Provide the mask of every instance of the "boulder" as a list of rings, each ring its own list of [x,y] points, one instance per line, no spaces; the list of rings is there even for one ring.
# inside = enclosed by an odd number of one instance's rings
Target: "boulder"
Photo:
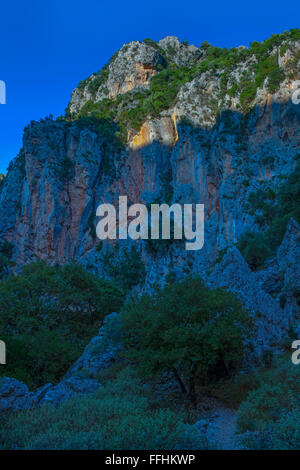
[[[117,313],[113,313],[105,317],[103,325],[100,329],[98,335],[94,337],[86,347],[82,355],[68,371],[64,377],[67,378],[78,375],[78,373],[83,372],[91,377],[98,377],[101,371],[106,368],[117,359],[121,347],[120,336],[120,321]]]

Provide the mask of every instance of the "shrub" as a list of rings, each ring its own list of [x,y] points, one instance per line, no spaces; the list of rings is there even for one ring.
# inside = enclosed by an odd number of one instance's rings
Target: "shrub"
[[[102,260],[105,272],[109,275],[116,284],[126,291],[130,290],[138,284],[144,281],[146,274],[145,266],[140,253],[135,245],[133,245],[129,248],[125,247],[118,252],[113,252],[109,248],[102,256]]]
[[[70,341],[57,331],[52,331],[41,327],[32,334],[1,335],[1,339],[5,341],[7,349],[7,364],[3,372],[5,376],[15,377],[24,382],[32,389],[50,382],[55,383],[63,376],[70,365],[77,357],[82,348],[79,348],[74,341]]]
[[[255,84],[251,83],[248,85],[241,91],[240,96],[240,100],[243,111],[247,111],[255,98],[257,90],[257,86]]]
[[[110,282],[102,280],[74,261],[62,267],[52,267],[41,261],[25,266],[21,274],[10,276],[0,283],[0,335],[7,341],[7,365],[1,373],[24,380],[30,387],[37,387],[50,380],[56,382],[70,365],[80,354],[83,348],[92,336],[96,334],[105,316],[112,311],[118,311],[123,301],[123,292]]]
[[[147,376],[158,376],[167,371],[172,372],[179,383],[183,392],[188,392],[190,399],[194,402],[196,398],[196,383],[203,383],[209,378],[222,376],[227,374],[240,363],[243,353],[243,335],[250,332],[251,323],[248,316],[234,295],[222,289],[211,290],[204,285],[201,279],[193,278],[187,278],[180,282],[169,285],[151,295],[145,295],[127,304],[123,309],[122,318],[126,351],[126,356],[131,360],[137,361],[140,372]]]
[[[295,408],[287,413],[282,413],[279,420],[277,422],[274,427],[272,435],[271,446],[273,449],[282,450],[300,450],[300,410],[299,405],[296,405]]]
[[[299,449],[299,414],[298,399],[300,391],[300,370],[291,363],[290,358],[282,358],[271,368],[256,376],[259,380],[257,389],[252,391],[248,394],[247,398],[241,405],[238,411],[237,420],[237,425],[239,433],[252,433],[253,438],[247,439],[249,446],[254,446],[257,439],[264,441],[266,446],[275,449]]]
[[[91,96],[95,97],[96,93],[101,86],[107,81],[109,74],[109,70],[108,65],[105,65],[100,72],[98,72],[93,80],[90,81],[88,85],[88,91],[93,95]]]
[[[293,218],[300,224],[300,162],[297,162],[295,170],[283,180],[276,192],[270,189],[259,192],[251,193],[249,197],[249,211],[253,216],[259,210],[260,214],[256,216],[256,222],[262,227],[266,226],[267,228],[264,233],[254,232],[247,231],[240,239],[238,243],[239,248],[251,268],[255,270],[263,266],[265,262],[270,256],[274,255],[277,248],[281,243],[285,233],[288,221]]]

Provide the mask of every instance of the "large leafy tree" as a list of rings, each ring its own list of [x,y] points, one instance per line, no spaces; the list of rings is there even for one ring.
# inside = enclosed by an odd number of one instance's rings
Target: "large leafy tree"
[[[252,322],[238,299],[232,294],[223,289],[209,289],[200,278],[187,278],[179,282],[169,285],[158,291],[153,295],[145,295],[127,304],[123,309],[122,316],[126,354],[130,359],[136,362],[144,376],[154,377],[170,370],[178,381],[183,392],[188,393],[192,402],[196,402],[196,390],[197,384],[202,384],[212,375],[219,376],[229,374],[230,370],[241,362],[243,355],[243,337],[250,334],[252,330]]]

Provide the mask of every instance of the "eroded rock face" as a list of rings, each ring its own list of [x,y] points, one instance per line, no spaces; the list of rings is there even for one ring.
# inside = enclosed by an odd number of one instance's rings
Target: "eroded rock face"
[[[119,195],[128,195],[128,205],[139,202],[148,203],[156,200],[205,205],[205,244],[202,250],[193,253],[174,248],[174,257],[188,258],[193,267],[204,270],[214,263],[218,250],[236,242],[246,230],[256,230],[255,218],[247,208],[249,194],[267,188],[276,188],[282,177],[295,169],[299,140],[299,109],[290,102],[284,104],[275,103],[262,109],[258,107],[247,120],[239,113],[227,112],[221,115],[213,129],[205,129],[177,122],[174,116],[149,121],[139,135],[126,149],[104,154],[103,140],[93,129],[81,128],[77,122],[47,121],[32,124],[25,130],[23,152],[11,165],[10,170],[0,193],[0,236],[15,244],[15,259],[19,266],[38,257],[54,263],[63,263],[70,258],[82,259],[89,256],[89,262],[95,260],[97,240],[95,236],[96,208],[102,202],[117,204]],[[264,153],[274,155],[273,164],[264,163]]]
[[[277,259],[262,273],[252,274],[236,253],[230,259],[233,264],[241,263],[236,280],[228,262],[225,275],[214,267],[219,251],[235,244],[245,232],[259,230],[254,213],[248,210],[250,193],[271,189],[275,191],[285,175],[289,175],[295,169],[299,146],[300,106],[291,102],[298,71],[296,62],[298,42],[285,43],[284,52],[277,46],[269,53],[278,58],[282,79],[276,92],[270,93],[267,79],[256,91],[251,112],[242,112],[243,100],[239,93],[231,93],[233,84],[240,82],[246,73],[254,80],[252,65],[257,61],[254,55],[239,61],[227,78],[227,94],[223,91],[222,70],[204,71],[179,84],[177,98],[154,117],[149,115],[138,130],[128,126],[126,144],[118,145],[94,124],[79,119],[33,122],[25,129],[22,150],[17,158],[11,163],[8,174],[0,188],[0,237],[13,243],[16,269],[34,259],[40,258],[52,263],[64,263],[71,258],[76,258],[101,274],[101,264],[95,231],[97,206],[102,203],[118,204],[118,196],[128,196],[128,204],[155,202],[205,204],[205,241],[203,249],[193,252],[185,250],[184,243],[173,243],[170,248],[153,254],[146,242],[137,242],[147,270],[145,288],[162,281],[172,269],[178,277],[187,272],[196,273],[207,279],[213,269],[215,282],[220,285],[232,276],[232,285],[242,298],[244,286],[259,284],[260,289],[253,288],[253,301],[251,307],[256,310],[261,302],[267,313],[279,326],[279,334],[286,323],[286,319],[296,315],[298,286],[290,283],[299,274],[296,267],[299,254],[295,247],[299,242],[295,227],[290,225]],[[76,116],[89,99],[96,104],[109,97],[111,106],[117,102],[117,98],[127,96],[129,102],[127,111],[132,111],[130,92],[149,89],[151,77],[159,73],[166,61],[173,67],[192,67],[194,63],[205,60],[205,50],[183,44],[173,37],[167,37],[157,43],[135,41],[122,47],[101,74],[93,74],[74,91],[69,110]],[[271,299],[274,292],[277,296],[286,295],[286,306]],[[294,65],[291,73],[291,59]]]
[[[181,66],[188,66],[194,64],[198,59],[202,57],[202,52],[199,48],[194,45],[189,45],[183,41],[184,42],[180,42],[176,36],[168,36],[157,42],[158,46],[162,48],[165,52],[168,60],[173,61],[176,65]]]

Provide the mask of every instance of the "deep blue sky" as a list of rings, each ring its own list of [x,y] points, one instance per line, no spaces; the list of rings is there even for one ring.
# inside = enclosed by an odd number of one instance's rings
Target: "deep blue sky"
[[[9,162],[17,153],[21,146],[23,128],[32,119],[38,119],[51,113],[55,116],[63,114],[73,88],[83,79],[101,68],[115,51],[132,39],[141,40],[147,37],[158,40],[167,35],[175,35],[197,45],[206,40],[217,46],[227,47],[247,45],[254,40],[262,41],[273,33],[279,33],[298,26],[296,22],[299,17],[299,1],[291,0],[285,4],[278,0],[271,1],[255,0],[249,2],[241,1],[161,0],[102,1],[98,0],[12,0],[1,3],[0,14],[0,35],[1,43],[0,80],[5,80],[7,87],[7,105],[0,105],[0,172],[5,172]]]

